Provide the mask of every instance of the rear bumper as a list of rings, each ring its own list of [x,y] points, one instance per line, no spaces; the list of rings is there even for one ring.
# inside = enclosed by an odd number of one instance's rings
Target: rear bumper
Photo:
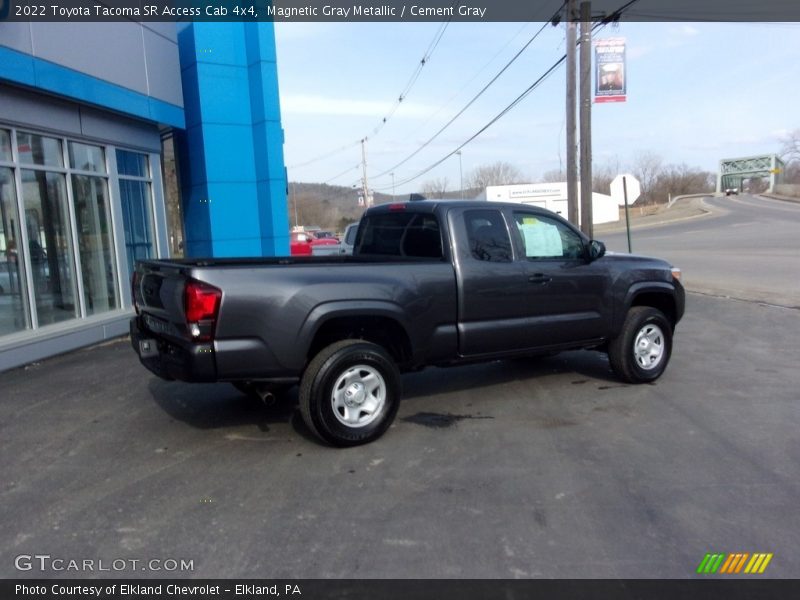
[[[168,380],[180,380],[190,382],[212,382],[217,380],[217,372],[212,344],[190,344],[180,345],[153,334],[143,326],[139,316],[130,319],[130,334],[132,346],[143,366],[161,378]],[[147,356],[142,355],[142,341],[151,341],[151,347],[158,352]]]

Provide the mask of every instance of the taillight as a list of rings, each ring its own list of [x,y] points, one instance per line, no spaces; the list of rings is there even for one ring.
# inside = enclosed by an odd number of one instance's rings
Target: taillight
[[[185,315],[191,336],[198,341],[209,341],[213,336],[222,292],[217,288],[205,283],[193,280],[189,280],[186,284],[184,294]]]
[[[139,306],[137,300],[136,292],[137,292],[139,276],[138,271],[134,271],[132,278],[131,287],[132,301],[135,312],[138,315],[140,311]]]
[[[406,204],[404,203],[394,203],[389,205],[389,210],[392,211],[402,211],[406,210]]]

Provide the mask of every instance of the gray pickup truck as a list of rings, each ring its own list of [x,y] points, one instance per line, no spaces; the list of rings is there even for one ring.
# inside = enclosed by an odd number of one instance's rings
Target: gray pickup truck
[[[376,206],[367,210],[360,223],[352,256],[161,260],[139,261],[132,282],[136,314],[130,326],[132,344],[143,365],[162,378],[196,382],[230,382],[242,390],[265,397],[299,382],[299,404],[305,423],[319,438],[339,447],[371,442],[385,433],[396,415],[401,395],[401,373],[433,366],[445,366],[522,355],[538,355],[583,348],[607,352],[614,372],[626,382],[652,382],[664,372],[671,354],[673,330],[683,314],[685,297],[679,270],[658,259],[622,254],[607,254],[602,242],[590,240],[562,218],[546,210],[518,204],[471,201],[426,201]]]

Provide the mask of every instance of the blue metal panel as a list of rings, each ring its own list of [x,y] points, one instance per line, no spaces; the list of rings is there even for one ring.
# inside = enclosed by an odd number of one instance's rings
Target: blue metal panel
[[[255,182],[255,166],[251,125],[220,125],[212,123],[207,123],[202,126],[205,145],[206,177],[208,183],[231,182]]]
[[[180,137],[183,141],[180,161],[185,198],[193,203],[188,212],[195,221],[186,221],[187,251],[191,257],[211,247],[214,256],[285,255],[289,253],[285,171],[283,161],[283,133],[280,123],[274,31],[271,23],[190,23],[178,30],[186,119],[191,128]],[[206,203],[193,198],[193,191],[201,185],[207,193]]]
[[[178,127],[184,127],[184,111],[179,107],[65,67],[18,52],[5,47],[0,47],[0,79],[38,88],[59,95],[163,124]]]
[[[250,90],[250,83],[246,69],[240,66],[222,65],[201,62],[196,65],[196,76],[202,99],[201,111],[204,122],[217,124],[226,123],[250,125],[251,121]]]
[[[31,56],[0,46],[0,78],[6,79],[14,82],[31,86],[35,85],[35,73],[33,64],[34,60]]]

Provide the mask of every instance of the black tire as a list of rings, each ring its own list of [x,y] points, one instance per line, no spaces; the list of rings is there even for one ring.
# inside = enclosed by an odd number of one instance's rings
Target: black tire
[[[299,392],[299,405],[304,422],[313,433],[323,440],[335,446],[346,447],[368,443],[375,440],[385,433],[395,418],[399,405],[401,393],[401,380],[399,371],[393,359],[381,346],[361,340],[350,340],[337,342],[326,347],[311,360],[302,377]],[[375,409],[370,412],[367,407],[375,405]],[[352,404],[343,405],[344,401],[350,402],[352,397]]]
[[[663,374],[671,357],[673,326],[663,313],[655,308],[643,306],[635,306],[629,310],[619,335],[609,343],[608,354],[612,369],[617,376],[624,381],[632,383],[643,383],[655,381]],[[646,341],[640,339],[641,333],[652,336]],[[638,348],[641,352],[637,353],[637,341],[645,345]]]

